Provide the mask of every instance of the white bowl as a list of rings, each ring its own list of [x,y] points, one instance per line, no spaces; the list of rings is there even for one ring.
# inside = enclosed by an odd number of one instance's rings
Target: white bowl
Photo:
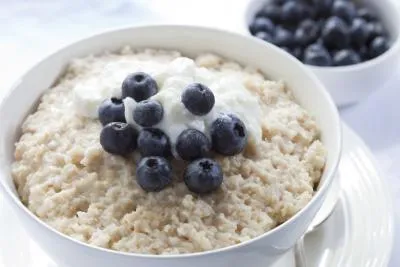
[[[158,267],[172,266],[177,267],[216,267],[245,266],[252,267],[267,266],[293,247],[296,241],[305,231],[323,202],[330,186],[340,158],[341,142],[340,120],[335,106],[327,92],[311,71],[279,49],[254,38],[213,29],[187,26],[148,26],[120,29],[99,34],[77,42],[64,48],[41,61],[20,78],[0,106],[0,120],[2,124],[0,131],[0,187],[20,220],[21,224],[38,244],[58,263],[63,263],[68,266],[104,267],[108,266],[129,267],[135,266]],[[45,90],[52,86],[71,59],[106,50],[114,50],[126,44],[136,47],[149,47],[171,49],[178,49],[190,57],[202,52],[210,51],[245,64],[249,64],[258,67],[271,78],[285,80],[300,103],[315,116],[318,124],[322,131],[322,140],[328,151],[326,167],[323,174],[321,185],[312,201],[301,211],[288,221],[263,235],[249,241],[234,246],[203,253],[169,256],[143,255],[113,251],[84,244],[54,230],[41,221],[24,206],[19,199],[10,172],[10,165],[13,161],[14,143],[19,137],[21,124],[27,115],[32,112],[38,99]]]
[[[385,83],[393,77],[399,67],[400,53],[400,11],[399,4],[394,0],[361,0],[356,2],[362,2],[373,9],[381,19],[389,32],[392,42],[391,48],[387,52],[376,58],[356,65],[339,67],[326,67],[308,66],[324,84],[330,93],[336,104],[341,107],[355,104],[366,97],[372,92],[384,86]],[[255,14],[267,0],[249,0],[246,7],[244,9],[242,18],[243,22],[239,31],[247,35],[251,35],[248,29],[248,25]]]

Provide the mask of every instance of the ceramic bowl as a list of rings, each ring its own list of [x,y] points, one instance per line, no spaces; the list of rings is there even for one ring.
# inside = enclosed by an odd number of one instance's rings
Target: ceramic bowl
[[[387,81],[391,79],[396,72],[399,66],[400,54],[400,11],[399,4],[392,0],[361,0],[365,5],[371,7],[381,19],[390,34],[391,42],[391,48],[386,52],[377,58],[355,65],[339,67],[328,67],[306,66],[313,71],[326,87],[337,105],[342,107],[358,103],[366,97],[372,92],[384,86]],[[254,16],[266,2],[268,0],[249,0],[243,7],[242,25],[239,31],[247,35],[251,35],[248,29],[251,20]]]
[[[2,124],[0,131],[0,188],[25,229],[30,235],[54,261],[64,266],[107,267],[111,266],[126,267],[138,266],[155,267],[173,266],[178,267],[222,267],[241,266],[254,267],[267,266],[275,261],[284,253],[293,247],[296,241],[306,230],[325,198],[334,176],[340,158],[341,142],[340,120],[335,106],[328,93],[313,73],[298,61],[274,46],[270,45],[251,37],[219,30],[189,26],[145,26],[119,29],[98,34],[72,44],[50,55],[33,67],[18,80],[0,105],[0,120]],[[45,90],[53,85],[71,59],[108,50],[115,50],[128,44],[133,47],[175,49],[186,55],[191,56],[207,51],[216,53],[244,64],[257,67],[271,79],[283,79],[294,93],[299,103],[313,114],[322,132],[321,139],[328,151],[326,167],[323,173],[321,184],[311,202],[291,219],[272,230],[252,240],[233,246],[207,252],[181,255],[147,255],[119,252],[92,246],[73,239],[51,228],[29,211],[20,201],[10,173],[10,166],[13,161],[14,144],[19,137],[21,122],[33,111],[38,100]]]

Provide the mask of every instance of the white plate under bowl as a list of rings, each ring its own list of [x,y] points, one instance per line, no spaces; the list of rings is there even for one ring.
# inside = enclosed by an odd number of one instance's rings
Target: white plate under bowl
[[[390,194],[384,179],[377,169],[370,151],[361,140],[351,129],[344,125],[343,130],[343,157],[339,169],[339,173],[341,184],[341,195],[334,212],[328,221],[317,231],[307,236],[306,241],[307,258],[311,266],[318,267],[334,266],[347,267],[382,267],[387,266],[393,245],[393,232],[394,216]],[[60,263],[55,263],[43,252],[20,226],[15,216],[0,196],[0,267],[65,267]],[[285,267],[294,266],[293,253],[289,253],[272,267]]]

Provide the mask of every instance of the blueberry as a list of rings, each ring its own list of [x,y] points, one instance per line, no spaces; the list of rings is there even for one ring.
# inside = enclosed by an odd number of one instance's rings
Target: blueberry
[[[153,157],[148,157],[142,158],[137,167],[136,172],[136,176],[137,182],[142,189],[148,192],[156,192],[160,191],[168,186],[172,181],[172,176],[171,167],[169,163],[165,158],[159,157],[155,157],[151,156]]]
[[[369,22],[373,21],[377,19],[376,15],[372,11],[367,8],[360,8],[357,12],[357,16]]]
[[[189,190],[195,193],[200,194],[205,194],[210,193],[218,189],[222,183],[223,179],[223,173],[221,168],[218,163],[211,159],[206,158],[202,158],[192,162],[187,167],[184,173],[184,181]]]
[[[256,37],[263,40],[267,42],[272,42],[273,40],[272,36],[270,36],[272,35],[266,32],[257,32],[255,36]]]
[[[280,6],[289,1],[293,1],[291,0],[271,0],[266,4],[272,4]]]
[[[299,21],[304,18],[305,14],[304,7],[299,1],[287,1],[289,2],[284,3],[282,7],[282,20],[286,23],[295,23]]]
[[[369,32],[367,24],[365,20],[361,18],[357,18],[355,19],[354,19],[350,28],[350,31],[351,41],[356,47],[360,47],[365,44],[368,38]]]
[[[352,21],[352,20],[356,15],[357,11],[353,2],[349,1],[337,0],[333,3],[332,11],[332,15],[342,18],[344,21],[348,22],[348,23]]]
[[[370,42],[375,38],[379,36],[381,36],[385,35],[385,31],[381,23],[377,22],[371,22],[370,24],[369,22],[367,26],[368,30],[368,41]]]
[[[300,23],[299,27],[302,28],[307,31],[315,37],[317,38],[322,25],[321,25],[322,23],[321,22],[310,19],[305,19]]]
[[[295,42],[299,45],[304,46],[313,42],[314,40],[311,39],[309,34],[303,29],[299,27],[295,32],[294,37]]]
[[[290,53],[295,57],[300,60],[302,60],[303,53],[303,49],[300,47],[296,47],[292,49],[291,49]]]
[[[323,17],[329,14],[333,3],[333,0],[312,0],[312,3],[315,9],[316,9],[317,15],[319,17]]]
[[[100,134],[100,143],[105,151],[109,153],[123,156],[127,155],[135,150],[137,146],[137,137],[138,135],[136,130],[127,123],[119,122],[111,122],[103,127]]]
[[[375,58],[381,55],[389,49],[389,43],[386,37],[379,36],[374,39],[373,40],[369,46],[369,57],[371,58]]]
[[[305,49],[303,59],[305,64],[319,66],[330,66],[332,65],[332,61],[331,57],[329,53],[323,45],[319,44],[316,43],[311,45]]]
[[[359,48],[359,53],[362,60],[362,61],[366,61],[370,59],[369,56],[369,48],[367,46],[363,46]]]
[[[317,20],[316,23],[316,24],[318,28],[319,32],[321,32],[323,27],[325,26],[327,19],[323,18],[321,18]]]
[[[281,7],[275,4],[266,4],[263,8],[256,13],[256,17],[266,17],[276,23],[280,21],[281,17]]]
[[[302,22],[297,29],[295,33],[294,38],[296,43],[302,46],[306,46],[316,41],[318,37],[319,33],[319,24],[314,21],[310,19],[307,19]]]
[[[322,38],[320,38],[322,37],[318,38],[316,42],[313,44],[317,44],[321,46],[325,49],[327,48],[324,46],[324,42]]]
[[[107,99],[101,103],[98,109],[98,116],[100,121],[103,126],[111,122],[126,122],[124,112],[125,111],[123,102],[121,99],[115,98],[114,97],[110,99]]]
[[[133,98],[135,101],[139,102],[147,99],[152,96],[156,94],[158,90],[157,82],[149,75],[145,73],[141,72],[137,72],[131,74],[126,77],[122,84],[122,98],[129,97]]]
[[[258,32],[262,31],[270,33],[274,32],[275,26],[271,20],[267,18],[263,17],[257,17],[259,18],[255,18],[251,23],[249,27],[250,31],[253,35],[257,33]]]
[[[297,23],[295,24],[286,24],[278,25],[277,28],[284,29],[288,31],[293,35],[298,26]]]
[[[216,152],[226,156],[231,156],[239,153],[243,151],[247,143],[247,132],[246,127],[242,121],[236,116],[232,114],[227,115],[223,114],[213,122],[210,129],[212,142],[212,147]]]
[[[273,41],[274,44],[281,47],[284,46],[288,47],[292,47],[295,43],[293,34],[288,30],[286,29],[281,27],[277,27],[276,30],[276,32]]]
[[[157,101],[156,100],[148,99],[149,100],[144,100],[138,103],[134,111],[133,112],[133,118],[135,122],[139,125],[143,127],[150,127],[155,125],[161,121],[163,117],[163,108],[161,104]]]
[[[175,148],[178,155],[184,160],[192,160],[207,156],[211,148],[211,144],[209,140],[205,134],[195,129],[187,129],[180,134],[177,139]]]
[[[377,22],[371,24],[374,25],[373,27],[373,31],[376,35],[380,36],[378,35],[385,35],[386,33],[384,28],[382,24],[383,23]]]
[[[181,96],[181,100],[185,107],[193,114],[199,116],[205,115],[209,113],[212,109],[215,103],[215,98],[213,92],[206,86],[202,84],[198,83],[194,83],[187,86],[184,90]]]
[[[309,4],[311,3],[306,3],[304,4],[303,13],[304,13],[303,16],[305,18],[313,19],[316,18],[317,14],[317,10],[311,5]]]
[[[143,157],[150,156],[158,156],[167,157],[171,155],[171,148],[168,136],[164,132],[159,129],[155,128],[144,128],[139,134],[137,143],[138,149]]]
[[[348,49],[342,49],[344,50],[340,50],[334,54],[333,59],[333,64],[336,66],[342,66],[353,65],[361,62],[361,60],[360,55],[355,52],[354,50]]]
[[[332,49],[340,49],[348,47],[350,40],[349,30],[346,24],[341,18],[337,17],[330,17],[326,22],[322,30],[322,38],[326,47]]]

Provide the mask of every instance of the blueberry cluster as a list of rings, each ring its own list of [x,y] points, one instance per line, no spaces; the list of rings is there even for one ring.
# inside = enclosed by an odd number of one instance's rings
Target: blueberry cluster
[[[191,191],[200,194],[208,193],[215,190],[221,185],[223,178],[222,170],[216,161],[210,158],[211,151],[227,156],[231,156],[240,153],[247,144],[247,132],[244,124],[235,114],[221,114],[212,123],[210,127],[210,134],[211,140],[202,132],[195,129],[185,129],[177,138],[175,148],[171,147],[170,139],[163,131],[155,126],[162,120],[164,113],[163,107],[160,102],[150,98],[158,92],[157,82],[148,74],[141,72],[137,72],[127,76],[122,83],[122,99],[115,98],[104,100],[98,110],[99,119],[103,126],[100,136],[100,142],[104,150],[114,155],[126,156],[138,149],[142,157],[137,167],[136,174],[138,184],[146,191],[151,192],[161,191],[172,182],[172,173],[171,166],[168,160],[172,155],[173,149],[181,159],[189,162],[184,174],[184,182]],[[198,83],[193,83],[184,88],[181,97],[181,101],[186,109],[195,116],[205,116],[214,108],[215,100],[213,92],[205,85]],[[125,119],[125,109],[123,99],[127,97],[133,98],[137,103],[132,115],[135,122],[140,126],[140,130],[128,124]]]
[[[250,32],[255,36],[265,41],[275,44],[293,55],[306,64],[320,66],[342,66],[355,64],[375,58],[382,54],[389,49],[389,42],[388,35],[382,24],[372,10],[360,4],[356,4],[349,0],[269,0],[256,14],[249,26]]]

